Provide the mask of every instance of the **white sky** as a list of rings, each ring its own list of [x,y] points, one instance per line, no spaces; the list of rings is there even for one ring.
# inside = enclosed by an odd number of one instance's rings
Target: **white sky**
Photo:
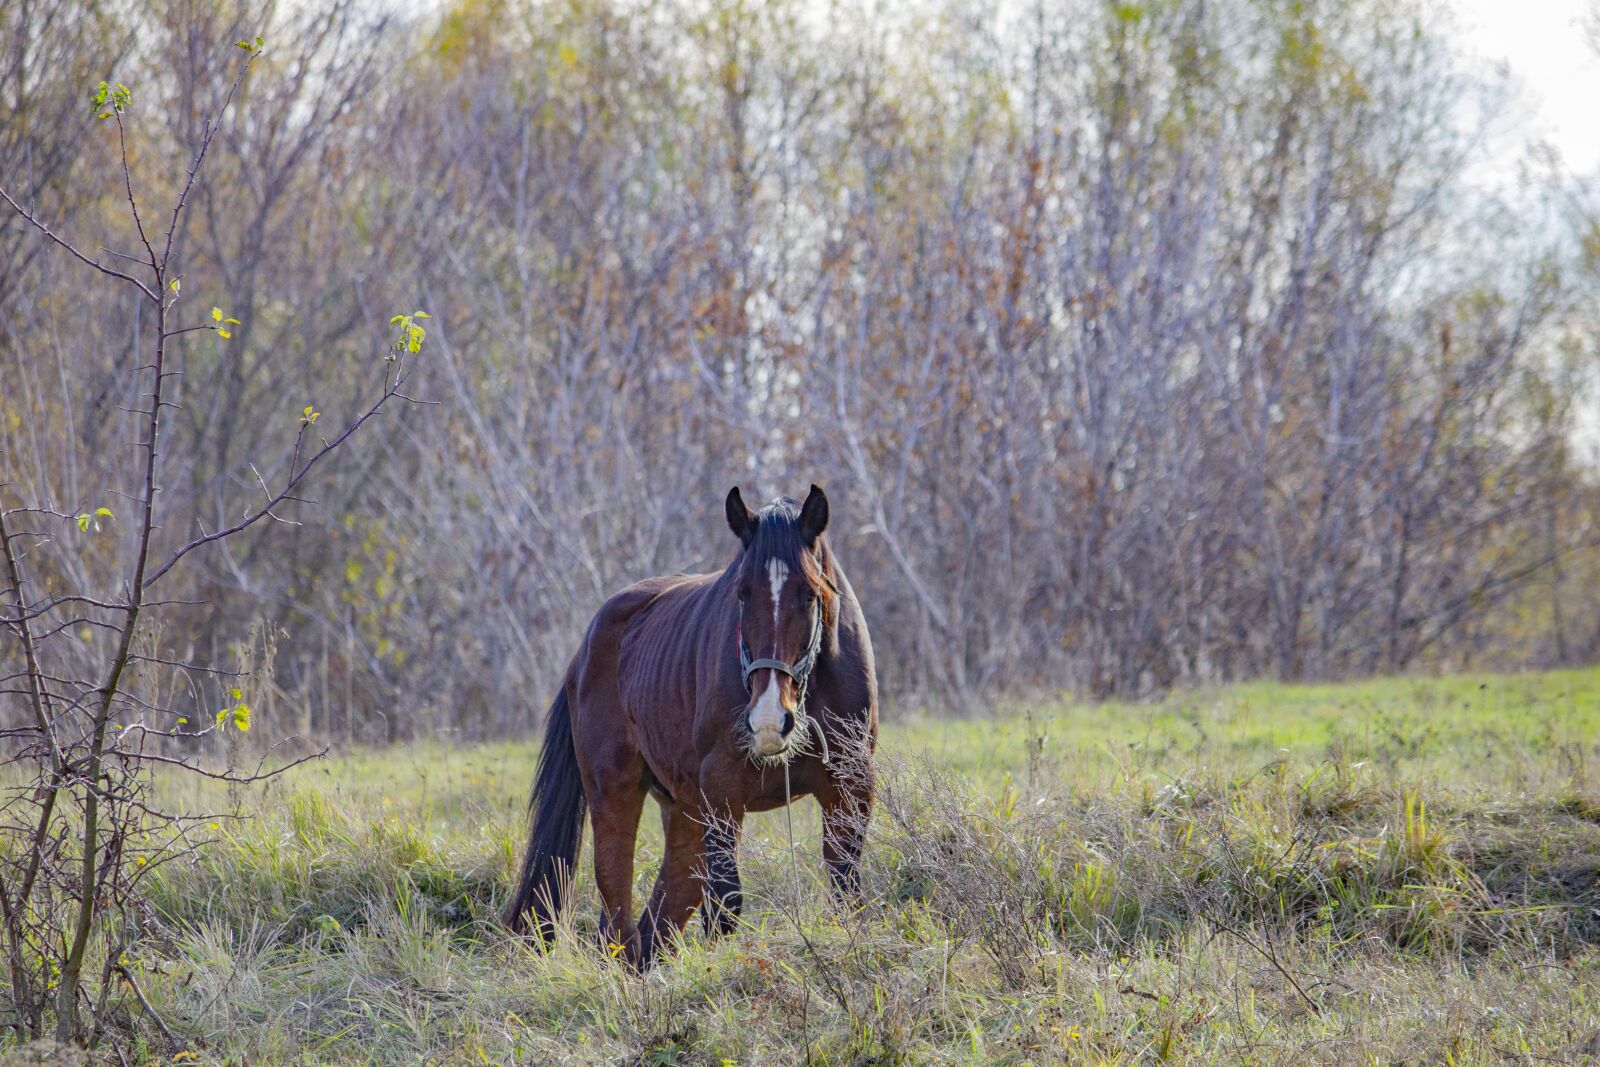
[[[1566,170],[1579,174],[1600,173],[1600,60],[1584,33],[1584,18],[1594,7],[1593,0],[1449,0],[1458,13],[1460,45],[1465,52],[1491,62],[1504,63],[1521,95],[1512,117],[1519,120],[1493,148],[1516,151],[1518,141],[1544,140],[1559,151]]]
[[[1585,31],[1586,18],[1600,22],[1600,0],[1448,0],[1458,14],[1458,44],[1466,53],[1491,62],[1503,63],[1517,94],[1506,120],[1496,124],[1474,169],[1479,183],[1507,192],[1530,144],[1540,141],[1556,149],[1566,175],[1600,184],[1600,56]],[[1600,401],[1580,402],[1575,443],[1591,465],[1600,468]]]

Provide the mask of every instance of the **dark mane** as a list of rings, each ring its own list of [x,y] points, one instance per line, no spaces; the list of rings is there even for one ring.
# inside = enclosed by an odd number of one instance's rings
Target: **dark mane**
[[[787,565],[791,571],[802,574],[814,586],[827,584],[824,573],[819,565],[822,551],[820,542],[817,551],[807,551],[800,528],[801,505],[791,498],[783,496],[757,511],[757,529],[737,564],[746,564],[757,569],[764,567],[769,560],[778,559]]]

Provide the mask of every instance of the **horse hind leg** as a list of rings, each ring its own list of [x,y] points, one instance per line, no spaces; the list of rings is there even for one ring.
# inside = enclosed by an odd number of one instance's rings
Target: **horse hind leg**
[[[643,787],[611,789],[602,799],[597,798],[591,805],[591,820],[594,832],[594,866],[597,888],[602,899],[601,936],[609,951],[623,955],[631,963],[637,963],[642,956],[638,929],[632,918],[632,887],[636,838],[645,795]]]

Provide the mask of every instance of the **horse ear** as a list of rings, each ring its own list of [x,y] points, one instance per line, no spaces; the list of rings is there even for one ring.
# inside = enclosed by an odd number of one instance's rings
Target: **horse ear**
[[[825,494],[821,488],[813,484],[801,510],[799,521],[800,530],[807,547],[813,545],[827,527],[829,516],[829,505]]]
[[[751,513],[743,501],[739,488],[735,486],[730,491],[726,499],[725,509],[728,525],[745,547],[749,546],[757,527],[756,516]]]

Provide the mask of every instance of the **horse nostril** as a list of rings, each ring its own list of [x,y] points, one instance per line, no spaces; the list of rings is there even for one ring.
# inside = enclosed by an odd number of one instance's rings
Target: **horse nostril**
[[[795,724],[795,718],[793,713],[786,711],[784,717],[781,729],[781,735],[786,737],[793,731]]]

